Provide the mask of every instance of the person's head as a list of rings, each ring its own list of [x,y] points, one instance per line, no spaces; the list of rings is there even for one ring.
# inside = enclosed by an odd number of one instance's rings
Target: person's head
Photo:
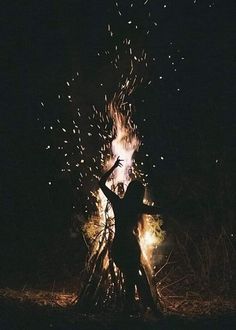
[[[141,204],[143,201],[145,190],[144,186],[143,185],[140,181],[136,180],[130,182],[127,188],[124,198],[128,201],[133,204]]]

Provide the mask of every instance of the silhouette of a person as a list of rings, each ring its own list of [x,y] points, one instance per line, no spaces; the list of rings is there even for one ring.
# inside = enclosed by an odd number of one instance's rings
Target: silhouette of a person
[[[114,212],[115,220],[115,234],[111,249],[111,255],[115,263],[123,274],[124,278],[126,297],[125,309],[131,311],[135,300],[135,285],[136,285],[139,295],[146,308],[148,307],[153,311],[159,313],[159,312],[152,296],[149,284],[141,262],[141,250],[135,234],[135,230],[141,218],[142,214],[157,214],[158,210],[157,207],[150,206],[143,203],[145,189],[141,182],[137,180],[131,181],[128,186],[125,194],[123,198],[120,197],[106,186],[106,181],[115,169],[122,166],[122,160],[118,157],[114,164],[101,178],[99,182],[100,187],[107,198],[111,203]]]

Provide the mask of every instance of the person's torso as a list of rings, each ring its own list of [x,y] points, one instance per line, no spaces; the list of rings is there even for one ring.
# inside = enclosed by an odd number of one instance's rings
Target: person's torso
[[[112,204],[115,218],[115,224],[116,236],[121,234],[124,239],[127,235],[127,238],[131,235],[137,226],[140,218],[140,214],[139,210],[135,210],[129,205],[122,200],[119,201],[119,202],[114,205],[113,206]]]

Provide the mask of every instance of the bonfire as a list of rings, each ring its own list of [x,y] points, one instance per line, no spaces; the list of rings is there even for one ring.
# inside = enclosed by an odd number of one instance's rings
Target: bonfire
[[[84,269],[81,274],[81,285],[78,294],[77,303],[80,309],[88,311],[107,309],[122,309],[124,301],[124,280],[122,274],[113,261],[110,254],[111,245],[114,237],[115,227],[113,210],[110,203],[100,189],[91,192],[96,200],[96,213],[91,216],[83,226],[83,233],[88,249],[88,253]],[[122,198],[130,181],[141,178],[142,174],[135,164],[135,155],[138,151],[141,143],[137,132],[137,128],[132,119],[132,105],[125,102],[126,95],[133,91],[134,87],[132,82],[127,79],[125,84],[121,85],[121,89],[106,106],[106,110],[113,124],[112,132],[113,136],[112,141],[107,143],[103,149],[103,171],[107,170],[118,156],[123,160],[123,166],[116,169],[107,184],[109,188]],[[152,255],[164,239],[165,233],[161,228],[162,221],[160,216],[144,215],[135,231],[137,237],[142,251],[142,263],[146,272],[154,299],[158,302],[156,285],[153,281],[153,270],[155,266],[152,261]],[[147,190],[144,202],[153,205],[149,197]],[[137,303],[141,300],[137,292],[136,297]]]

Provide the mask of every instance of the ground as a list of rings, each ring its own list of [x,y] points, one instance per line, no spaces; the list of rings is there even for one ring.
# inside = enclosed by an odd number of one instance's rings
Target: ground
[[[64,330],[68,329],[73,330],[93,330],[102,329],[107,330],[134,329],[139,330],[144,329],[175,330],[179,329],[183,330],[208,329],[236,329],[236,316],[235,309],[232,305],[232,303],[228,303],[228,307],[221,311],[214,312],[198,315],[193,313],[188,315],[166,311],[163,319],[159,320],[150,315],[138,316],[126,316],[121,313],[110,313],[106,312],[95,314],[81,314],[74,308],[72,303],[75,298],[75,294],[69,294],[61,292],[48,292],[27,290],[21,291],[6,289],[0,290],[0,330],[23,330],[53,329]],[[207,304],[203,302],[203,308],[205,309]],[[178,304],[184,305],[179,301]]]

